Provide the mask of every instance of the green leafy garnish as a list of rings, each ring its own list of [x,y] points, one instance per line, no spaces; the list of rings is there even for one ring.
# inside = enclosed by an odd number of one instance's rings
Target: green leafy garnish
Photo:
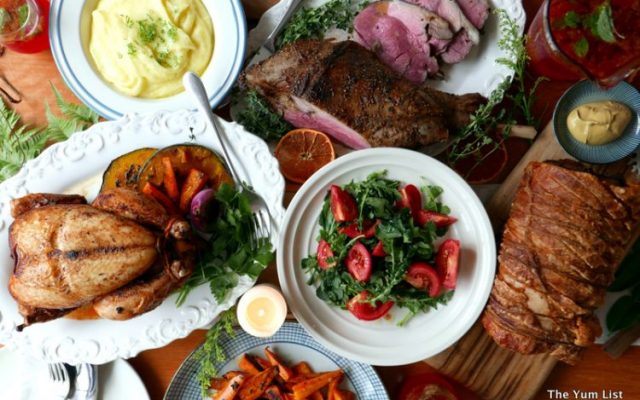
[[[352,0],[331,0],[326,3],[316,8],[306,8],[299,11],[293,16],[276,41],[276,48],[279,49],[285,45],[301,39],[322,39],[327,31],[334,27],[348,31],[352,31],[352,23],[358,11],[354,9]],[[365,6],[369,2],[364,2]]]
[[[254,279],[273,261],[274,255],[270,241],[266,238],[259,239],[259,245],[253,250],[247,239],[252,236],[254,229],[254,215],[251,210],[249,197],[229,184],[223,183],[216,193],[216,199],[221,203],[223,211],[220,217],[216,219],[214,234],[208,241],[207,249],[200,254],[194,272],[180,290],[177,300],[178,307],[183,304],[191,290],[203,284],[209,284],[212,293],[218,302],[223,302],[233,288],[237,285],[239,276],[247,276]]]
[[[293,128],[289,123],[285,121],[282,117],[271,110],[265,100],[263,100],[255,90],[249,90],[244,93],[243,97],[245,108],[238,114],[238,122],[244,126],[249,131],[268,141],[273,140],[277,140]]]
[[[0,98],[0,182],[5,180],[17,173],[25,162],[36,157],[48,143],[67,139],[72,133],[86,129],[98,120],[98,115],[85,106],[65,102],[56,88],[52,86],[56,99],[56,103],[64,117],[56,117],[46,104],[48,127],[43,129],[31,128],[19,124],[20,116],[13,110],[8,108]]]
[[[324,201],[319,220],[320,226],[319,240],[326,240],[335,256],[328,262],[335,262],[336,266],[326,269],[320,269],[315,253],[302,260],[302,267],[310,276],[308,283],[316,286],[316,295],[327,303],[344,309],[349,300],[365,289],[369,294],[368,301],[372,303],[392,301],[409,311],[400,323],[404,324],[417,314],[447,303],[453,292],[445,293],[435,298],[429,297],[425,291],[416,289],[403,280],[409,265],[415,261],[423,261],[433,263],[436,251],[434,242],[446,233],[446,228],[439,229],[431,222],[423,226],[416,226],[408,209],[398,209],[396,202],[400,199],[399,182],[385,177],[386,171],[370,174],[364,181],[348,183],[343,189],[353,196],[359,210],[357,221],[361,229],[366,220],[381,220],[373,238],[358,237],[352,240],[339,230],[349,223],[339,223],[334,219],[328,196]],[[377,257],[373,258],[373,271],[370,279],[366,282],[360,282],[354,279],[346,269],[344,262],[350,249],[358,240],[370,250],[381,240],[387,256],[383,258]],[[434,186],[424,187],[426,207],[434,211],[448,212],[448,208],[439,201],[438,197],[442,192],[441,188]]]
[[[576,55],[581,58],[584,58],[587,54],[589,50],[589,43],[587,39],[583,37],[582,37],[574,44],[573,49]]]
[[[29,8],[27,4],[24,4],[18,8],[18,12],[19,26],[22,27],[26,22],[29,16]]]
[[[568,11],[564,16],[563,21],[565,26],[572,28],[576,28],[579,26],[580,22],[580,18],[578,14],[574,11]]]
[[[592,35],[608,43],[612,43],[616,41],[614,32],[615,32],[614,24],[611,6],[608,0],[607,0],[595,9],[592,14],[584,18],[583,21],[584,26],[590,29]]]
[[[217,322],[208,330],[204,343],[193,355],[194,359],[200,362],[201,366],[197,374],[197,379],[200,385],[202,398],[208,398],[211,379],[215,377],[218,373],[215,364],[226,361],[227,357],[220,344],[221,336],[225,333],[231,337],[235,337],[233,326],[236,322],[236,317],[235,306],[219,315]]]
[[[134,41],[127,44],[127,54],[131,56],[137,55],[139,49],[143,49],[143,54],[147,54],[157,62],[161,66],[170,68],[179,64],[180,60],[171,50],[169,43],[174,42],[178,39],[178,28],[169,20],[149,15],[144,19],[138,20],[133,20],[130,16],[122,15],[127,27],[135,30],[136,38]]]
[[[0,32],[3,32],[4,30],[5,25],[10,21],[11,17],[11,16],[8,11],[4,8],[0,8]]]

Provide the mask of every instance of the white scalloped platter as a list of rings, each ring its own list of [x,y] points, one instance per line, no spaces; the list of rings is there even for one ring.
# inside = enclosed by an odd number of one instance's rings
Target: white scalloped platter
[[[491,13],[481,33],[479,45],[474,46],[470,54],[459,64],[442,66],[446,78],[442,80],[428,80],[427,84],[431,87],[446,92],[460,95],[461,94],[476,92],[486,97],[508,76],[512,74],[507,67],[495,61],[500,58],[508,56],[498,46],[500,35],[497,16]],[[256,28],[249,32],[248,43],[249,54],[257,50],[284,15],[290,0],[282,0],[263,14]],[[502,8],[518,25],[520,35],[524,32],[526,16],[521,0],[488,0],[492,9]],[[328,0],[303,0],[300,6],[302,8],[315,8],[330,1]],[[327,36],[343,40],[349,37],[344,31],[329,32]],[[264,49],[253,58],[252,62],[265,58],[270,54]]]
[[[17,333],[16,328],[22,321],[15,302],[6,289],[13,265],[8,245],[8,230],[12,220],[9,207],[10,200],[34,192],[66,193],[83,181],[86,190],[95,194],[101,181],[94,176],[100,176],[114,158],[140,147],[162,147],[187,142],[200,144],[218,151],[220,147],[213,133],[206,128],[205,120],[197,113],[186,110],[139,115],[127,115],[117,121],[100,123],[83,132],[74,134],[69,140],[51,146],[35,159],[27,163],[16,176],[0,184],[0,262],[3,266],[0,272],[0,343],[32,357],[50,362],[105,364],[118,358],[130,358],[144,350],[161,347],[176,339],[184,337],[196,329],[206,326],[221,312],[231,307],[240,295],[256,283],[247,277],[241,277],[238,285],[222,304],[216,303],[207,284],[191,292],[185,304],[178,308],[175,303],[176,295],[172,295],[153,311],[127,321],[61,319],[33,325]],[[271,240],[277,244],[279,230],[284,216],[283,199],[285,183],[277,163],[264,142],[235,123],[229,123],[220,119],[220,123],[233,146],[230,156],[237,165],[242,160],[243,168],[238,168],[241,179],[251,183],[268,203],[276,225]]]

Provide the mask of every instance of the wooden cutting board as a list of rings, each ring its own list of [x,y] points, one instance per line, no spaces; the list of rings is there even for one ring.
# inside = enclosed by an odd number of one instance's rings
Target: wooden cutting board
[[[490,400],[511,399],[525,400],[533,398],[551,373],[557,362],[554,358],[546,355],[522,355],[499,347],[485,331],[481,323],[478,320],[468,333],[452,347],[440,354],[424,361],[434,368],[464,384],[484,399]],[[558,159],[573,159],[561,148],[554,135],[551,121],[536,139],[532,146],[486,205],[487,211],[491,219],[499,243],[504,225],[508,218],[512,202],[525,169],[530,162]],[[629,167],[626,161],[596,168],[610,173],[615,171],[619,176]],[[640,232],[635,232],[636,239]]]

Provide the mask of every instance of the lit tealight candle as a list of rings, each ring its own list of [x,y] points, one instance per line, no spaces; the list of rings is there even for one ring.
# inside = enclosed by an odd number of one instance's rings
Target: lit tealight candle
[[[238,304],[237,311],[237,315],[238,321],[243,330],[252,335],[258,337],[269,337],[276,333],[283,324],[287,314],[287,306],[284,298],[280,291],[269,285],[262,284],[254,287],[246,292],[241,298]]]

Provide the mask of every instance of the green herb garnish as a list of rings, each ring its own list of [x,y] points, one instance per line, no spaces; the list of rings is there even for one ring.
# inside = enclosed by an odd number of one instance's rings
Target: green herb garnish
[[[236,322],[236,315],[235,306],[221,314],[215,324],[208,331],[204,342],[200,348],[193,354],[194,359],[201,363],[197,375],[197,379],[200,385],[202,398],[209,398],[209,391],[211,379],[215,377],[218,373],[215,364],[226,361],[227,357],[220,343],[221,336],[225,333],[231,337],[235,337],[233,326]]]
[[[582,37],[574,44],[573,49],[576,55],[581,58],[584,58],[587,54],[589,50],[589,43],[587,39],[583,37]]]
[[[86,129],[98,120],[98,115],[85,106],[65,102],[56,88],[52,84],[52,89],[55,95],[57,106],[64,116],[59,118],[53,114],[47,103],[46,108],[48,127],[42,129],[19,126],[20,117],[15,111],[8,108],[0,98],[0,182],[5,180],[17,173],[25,162],[36,157],[45,147],[49,143],[68,139],[72,133]]]
[[[142,50],[142,54],[145,54],[152,58],[160,65],[164,67],[171,68],[180,63],[180,58],[171,51],[170,43],[178,40],[178,28],[168,20],[148,15],[147,18],[140,20],[134,20],[125,15],[124,17],[125,25],[130,29],[135,29],[136,39],[127,45],[127,55],[134,56],[138,54],[138,50]]]
[[[369,175],[365,181],[347,183],[343,188],[353,196],[359,210],[357,222],[361,228],[365,220],[380,220],[374,237],[350,239],[339,230],[349,223],[336,223],[331,210],[329,196],[325,199],[319,220],[320,232],[318,239],[327,241],[335,256],[329,262],[335,262],[336,266],[326,269],[320,269],[315,253],[302,260],[302,267],[310,276],[308,283],[316,286],[316,295],[327,303],[344,309],[349,300],[365,289],[369,294],[368,301],[372,303],[392,301],[401,307],[407,309],[408,313],[399,324],[403,325],[417,314],[447,303],[452,296],[452,292],[445,293],[435,298],[429,297],[425,291],[414,288],[403,280],[409,265],[415,261],[424,261],[433,263],[436,251],[434,241],[446,233],[446,229],[439,229],[431,222],[422,227],[415,225],[412,217],[408,209],[397,209],[396,202],[400,199],[399,182],[385,177],[387,172],[383,171]],[[371,250],[380,240],[387,254],[386,258],[373,258],[373,272],[368,282],[359,282],[350,275],[344,264],[347,254],[357,240]],[[448,208],[437,199],[443,189],[433,186],[424,187],[427,208],[435,211],[448,212]]]
[[[352,24],[357,12],[353,6],[353,0],[330,0],[330,1],[316,8],[306,8],[299,11],[294,15],[279,36],[276,42],[276,48],[279,49],[285,45],[301,39],[322,39],[327,31],[334,27],[348,31],[352,31]]]
[[[244,126],[249,131],[268,141],[280,139],[285,133],[294,128],[280,116],[271,110],[265,100],[263,100],[255,90],[248,90],[243,97],[245,108],[238,114],[238,122]]]
[[[137,54],[137,50],[136,46],[132,43],[128,43],[127,46],[127,54],[131,56],[135,56]]]
[[[0,8],[0,32],[3,32],[6,24],[10,21],[11,17],[11,16],[8,11],[4,8]]]
[[[612,9],[609,0],[607,0],[600,4],[591,14],[579,14],[573,10],[566,12],[561,22],[558,27],[559,29],[566,28],[574,29],[581,26],[589,30],[593,36],[607,43],[614,43],[616,40],[616,32],[614,24]],[[586,37],[582,37],[574,43],[573,48],[574,52],[578,57],[583,58],[589,53],[589,43]]]
[[[18,8],[18,12],[19,26],[22,27],[26,23],[29,16],[29,8],[27,4],[24,4]]]
[[[223,302],[232,289],[237,285],[239,276],[247,276],[254,279],[273,261],[274,255],[270,241],[266,238],[260,239],[257,248],[252,250],[247,238],[252,236],[254,229],[254,216],[251,210],[249,198],[230,184],[223,183],[216,193],[216,198],[222,205],[222,215],[216,220],[214,234],[208,242],[208,248],[199,255],[195,271],[181,288],[177,300],[178,307],[183,304],[191,290],[203,284],[209,284],[212,293],[218,302]]]

